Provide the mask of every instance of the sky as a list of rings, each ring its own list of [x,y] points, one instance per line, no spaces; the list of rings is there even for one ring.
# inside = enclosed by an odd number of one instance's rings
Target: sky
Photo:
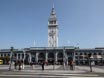
[[[47,47],[48,45],[48,21],[53,4],[54,3],[56,13],[58,21],[59,26],[59,46],[77,46],[81,48],[87,48],[104,47],[104,0],[0,0],[0,49],[7,49],[11,47],[12,46],[19,49],[21,48],[38,47]],[[35,45],[34,43],[35,40]]]

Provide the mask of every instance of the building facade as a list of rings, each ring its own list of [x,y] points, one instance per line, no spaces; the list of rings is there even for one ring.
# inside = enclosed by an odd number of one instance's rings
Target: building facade
[[[65,63],[69,64],[70,60],[71,61],[75,62],[76,65],[89,65],[89,59],[88,54],[91,53],[91,57],[90,57],[93,64],[96,65],[104,65],[104,49],[81,49],[74,47],[59,47],[55,48],[49,47],[32,47],[30,48],[25,48],[20,50],[16,49],[14,49],[12,55],[13,53],[13,58],[12,56],[13,61],[24,60],[25,64],[28,64],[32,62],[33,63],[37,64],[43,61],[47,62],[49,64],[61,64]],[[9,60],[9,58],[11,54],[10,49],[3,49],[5,50],[0,50],[0,59],[4,60],[4,64],[7,64]]]
[[[36,63],[36,64],[40,62],[44,61],[50,64],[56,63],[57,64],[62,64],[63,62],[67,62],[68,64],[68,61],[73,60],[74,52],[75,48],[74,50],[74,47],[60,47],[56,48],[50,47],[32,47],[30,48],[26,48],[22,50],[14,49],[12,54],[13,58],[12,56],[13,61],[23,60],[26,64],[28,64],[32,62],[32,63]],[[5,50],[7,49],[3,50],[0,50],[0,57],[4,58],[9,57],[10,57],[11,53],[10,50]],[[6,61],[6,64],[8,61],[10,60]]]
[[[10,50],[11,49],[1,49],[0,52],[0,59],[3,60],[4,65],[5,64],[9,64],[7,63],[11,60],[9,59],[12,58],[12,61],[16,61],[21,60],[26,64],[28,64],[32,62],[33,63],[37,64],[43,61],[47,62],[49,64],[61,64],[66,63],[64,64],[69,64],[70,61],[72,61],[77,65],[88,65],[89,63],[89,59],[91,59],[91,62],[95,65],[104,65],[104,48],[100,48],[88,49],[81,49],[77,47],[70,46],[58,47],[58,26],[55,10],[53,6],[48,22],[48,47],[33,47],[21,49],[13,49],[12,53]],[[91,54],[91,57],[88,57],[89,54]]]

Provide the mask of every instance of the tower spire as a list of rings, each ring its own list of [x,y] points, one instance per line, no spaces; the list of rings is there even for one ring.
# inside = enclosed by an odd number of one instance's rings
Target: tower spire
[[[57,20],[56,13],[54,7],[54,2],[52,8],[49,19],[49,21],[56,20]]]
[[[53,4],[53,9],[54,7],[54,2]]]

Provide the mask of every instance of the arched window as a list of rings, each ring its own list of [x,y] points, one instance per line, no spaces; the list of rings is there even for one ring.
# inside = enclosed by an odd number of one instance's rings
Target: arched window
[[[101,53],[98,53],[98,55],[101,55]]]
[[[87,53],[84,53],[84,55],[87,55]]]
[[[97,53],[94,53],[94,55],[97,55]]]
[[[75,53],[75,55],[78,55],[78,53]]]
[[[82,53],[79,54],[82,55]]]
[[[6,56],[6,54],[3,55]]]

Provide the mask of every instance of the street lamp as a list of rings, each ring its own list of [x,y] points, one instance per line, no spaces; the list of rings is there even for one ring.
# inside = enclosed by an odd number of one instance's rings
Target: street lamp
[[[54,57],[53,64],[53,71],[55,68],[55,59]],[[56,51],[54,47],[54,49],[54,54]]]
[[[63,66],[65,71],[66,67],[66,62],[68,61],[67,56],[65,52],[65,46],[63,49]]]
[[[73,56],[73,70],[75,70],[75,49],[74,47]]]
[[[91,61],[91,53],[88,54],[89,62],[90,68],[90,72],[92,72],[92,68]]]
[[[12,60],[13,58],[12,59],[13,55],[13,49],[15,48],[11,47],[10,52],[11,52],[10,57],[9,69],[10,71],[11,69]]]
[[[26,54],[24,49],[23,51],[24,56],[23,61],[23,68],[24,70],[25,60],[25,56],[26,58],[25,54]]]

